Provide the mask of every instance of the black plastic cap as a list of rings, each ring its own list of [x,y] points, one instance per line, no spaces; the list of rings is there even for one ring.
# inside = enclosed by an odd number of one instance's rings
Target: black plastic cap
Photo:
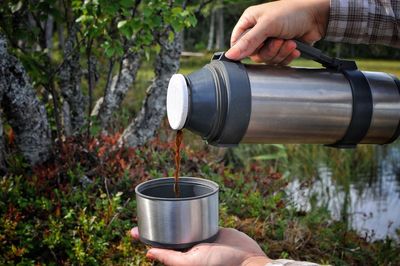
[[[210,144],[218,146],[233,146],[238,144],[245,134],[250,120],[251,108],[251,91],[249,79],[244,65],[239,62],[228,60],[222,52],[214,55],[213,60],[200,70],[186,76],[189,92],[189,113],[184,127],[199,135]]]
[[[211,72],[205,68],[200,69],[200,70],[186,76],[189,90],[189,111],[186,123],[184,127],[205,139],[207,135],[208,135],[212,128],[214,120],[217,119],[217,100],[215,84]]]

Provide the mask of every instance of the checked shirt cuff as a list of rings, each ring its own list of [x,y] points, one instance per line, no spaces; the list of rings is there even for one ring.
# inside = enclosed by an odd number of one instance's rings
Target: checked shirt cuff
[[[330,0],[330,14],[325,39],[329,41],[338,42],[374,44],[382,44],[396,47],[400,47],[400,1],[396,0]]]

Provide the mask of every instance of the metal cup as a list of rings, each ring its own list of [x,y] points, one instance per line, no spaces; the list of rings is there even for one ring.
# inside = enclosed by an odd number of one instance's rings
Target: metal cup
[[[213,242],[217,236],[218,230],[218,195],[219,187],[216,183],[209,180],[191,177],[179,177],[180,198],[176,198],[174,191],[174,178],[162,178],[150,180],[140,184],[135,188],[137,205],[138,227],[141,241],[154,247],[174,249],[184,249],[189,248],[201,242]]]

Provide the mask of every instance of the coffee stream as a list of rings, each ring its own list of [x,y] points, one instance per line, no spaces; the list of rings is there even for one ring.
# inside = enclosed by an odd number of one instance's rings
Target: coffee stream
[[[175,141],[175,171],[174,175],[175,179],[174,187],[175,197],[177,197],[177,199],[180,195],[179,185],[180,167],[180,162],[181,158],[180,153],[180,147],[182,142],[183,136],[183,132],[182,130],[178,130],[176,134]]]

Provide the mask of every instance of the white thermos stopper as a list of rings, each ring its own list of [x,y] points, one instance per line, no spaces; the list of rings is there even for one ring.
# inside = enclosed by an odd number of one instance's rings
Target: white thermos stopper
[[[183,128],[185,124],[188,114],[189,96],[188,89],[185,77],[181,74],[174,74],[171,78],[169,82],[167,94],[167,114],[168,120],[170,125],[173,130],[179,130]]]

